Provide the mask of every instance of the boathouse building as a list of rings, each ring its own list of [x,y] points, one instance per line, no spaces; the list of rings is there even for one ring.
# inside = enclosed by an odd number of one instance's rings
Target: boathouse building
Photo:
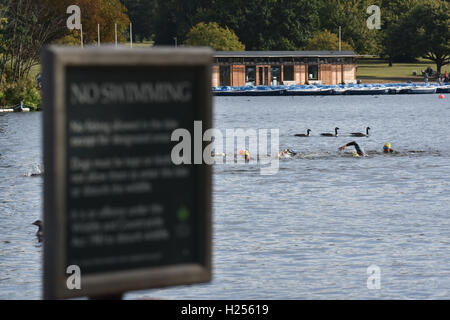
[[[214,63],[212,69],[212,87],[226,86],[267,85],[321,84],[330,85],[348,83],[356,83],[356,54],[352,51],[244,51],[240,52],[236,51],[216,51],[214,57]]]

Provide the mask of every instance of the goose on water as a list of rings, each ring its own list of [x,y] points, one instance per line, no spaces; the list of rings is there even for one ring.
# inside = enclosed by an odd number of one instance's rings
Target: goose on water
[[[32,223],[32,224],[37,226],[38,228],[38,230],[36,234],[37,237],[39,242],[42,242],[44,234],[43,233],[43,222],[41,220],[37,220]]]
[[[300,137],[309,137],[310,135],[311,130],[309,129],[307,129],[307,133],[305,134],[295,134],[295,136]]]
[[[333,133],[321,133],[321,136],[336,137],[338,136],[338,132],[339,128],[337,127],[336,126],[335,131],[334,135]]]
[[[362,137],[366,137],[369,136],[369,130],[372,128],[368,127],[366,129],[366,133],[357,132],[355,133],[351,133],[352,136]]]

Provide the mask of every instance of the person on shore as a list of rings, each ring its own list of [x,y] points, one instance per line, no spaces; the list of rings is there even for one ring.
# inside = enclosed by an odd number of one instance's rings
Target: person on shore
[[[422,72],[424,79],[424,83],[428,84],[426,83],[428,83],[428,73],[426,72]]]
[[[448,83],[449,82],[449,78],[447,70],[444,75],[444,80],[443,81],[444,83]]]

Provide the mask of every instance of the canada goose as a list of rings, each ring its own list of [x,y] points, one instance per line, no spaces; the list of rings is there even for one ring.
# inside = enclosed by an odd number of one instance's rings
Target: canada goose
[[[338,132],[339,128],[337,126],[335,129],[335,134],[331,133],[321,133],[321,136],[336,137],[338,136]]]
[[[43,238],[43,222],[41,220],[37,220],[31,224],[38,226],[39,229],[38,230],[36,234],[37,237],[39,242],[42,242]]]
[[[360,132],[352,133],[350,134],[353,136],[361,137],[365,137],[369,136],[369,130],[372,128],[368,127],[366,128],[366,132],[365,134]]]
[[[309,137],[310,135],[311,130],[309,129],[307,129],[307,133],[305,134],[295,134],[295,136],[300,137]]]

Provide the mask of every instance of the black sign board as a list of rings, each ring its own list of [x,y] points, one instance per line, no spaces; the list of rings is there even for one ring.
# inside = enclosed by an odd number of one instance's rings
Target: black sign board
[[[175,165],[171,158],[172,149],[179,141],[171,141],[172,131],[183,127],[194,135],[194,121],[201,121],[204,130],[211,128],[211,71],[212,52],[208,49],[191,49],[155,48],[151,49],[103,48],[75,48],[49,47],[43,51],[44,111],[44,161],[45,165],[44,202],[44,298],[66,298],[84,296],[101,296],[119,294],[126,291],[211,281],[211,170],[206,164],[194,165]],[[73,267],[78,268],[81,282],[79,287],[68,285],[75,275]]]

